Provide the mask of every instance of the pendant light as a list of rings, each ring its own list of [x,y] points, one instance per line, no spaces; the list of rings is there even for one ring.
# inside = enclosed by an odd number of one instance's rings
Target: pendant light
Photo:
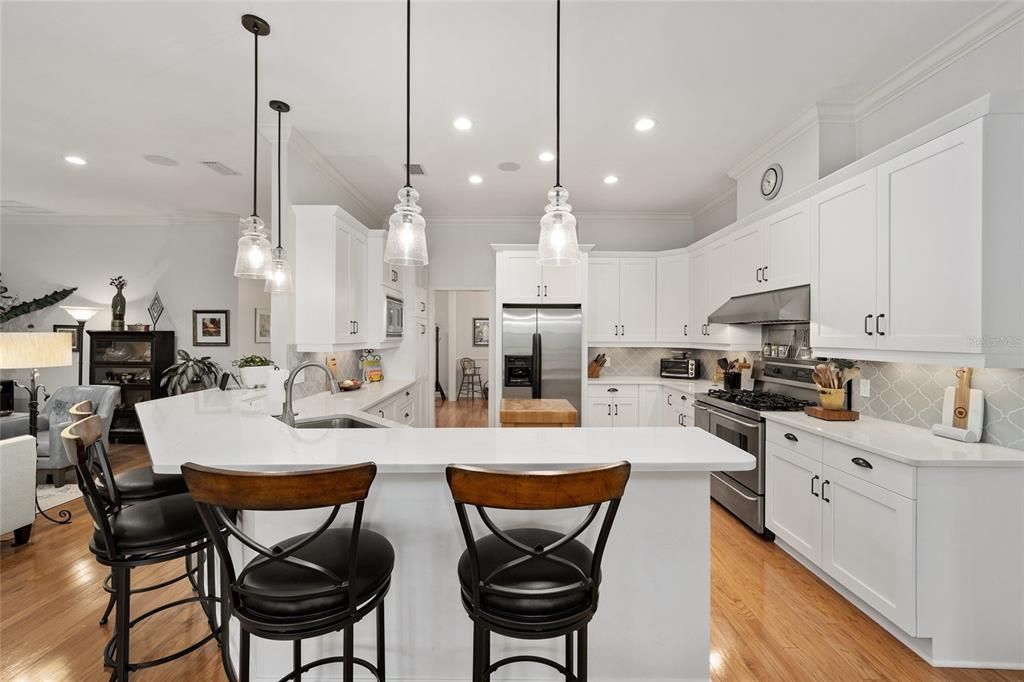
[[[287,103],[277,100],[272,100],[269,104],[270,108],[277,112],[277,239],[277,247],[273,248],[272,257],[271,274],[265,285],[265,291],[271,293],[289,293],[292,289],[292,272],[284,250],[281,244],[282,222],[282,204],[281,200],[282,174],[281,152],[282,138],[282,114],[290,111],[290,107]]]
[[[411,186],[410,177],[410,98],[411,44],[411,0],[407,0],[406,53],[406,183],[398,192],[399,203],[394,206],[395,211],[389,219],[389,229],[384,256],[386,262],[393,265],[424,266],[428,265],[428,257],[425,233],[425,221],[417,204],[419,193]]]
[[[548,192],[547,197],[549,202],[545,209],[545,214],[540,221],[541,227],[538,250],[538,263],[544,266],[561,266],[578,264],[580,257],[576,227],[577,221],[571,212],[572,208],[568,202],[569,194],[560,184],[560,30],[561,0],[556,0],[556,134],[555,157],[556,181],[554,187]]]
[[[254,91],[253,160],[253,204],[251,216],[240,218],[240,236],[238,243],[234,273],[235,277],[253,279],[265,279],[269,277],[272,257],[269,237],[263,221],[257,215],[258,123],[258,45],[259,37],[269,35],[270,25],[261,18],[248,14],[243,16],[241,22],[244,28],[254,36]]]

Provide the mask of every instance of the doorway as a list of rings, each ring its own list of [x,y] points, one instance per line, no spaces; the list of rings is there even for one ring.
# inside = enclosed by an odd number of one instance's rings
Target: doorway
[[[478,428],[488,426],[488,416],[491,320],[493,311],[493,296],[490,290],[469,289],[465,290],[437,290],[433,292],[435,313],[434,356],[436,365],[435,404],[435,424],[437,428]]]

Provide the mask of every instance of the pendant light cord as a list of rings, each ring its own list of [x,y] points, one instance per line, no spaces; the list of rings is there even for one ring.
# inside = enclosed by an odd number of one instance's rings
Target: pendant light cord
[[[556,0],[556,150],[555,154],[556,168],[556,181],[555,186],[560,188],[560,161],[561,157],[560,152],[560,29],[561,7],[561,0]]]
[[[281,144],[282,112],[278,108],[277,145],[277,175],[278,185],[277,189],[278,209],[277,214],[278,242],[277,246],[281,249],[282,219],[281,194],[282,179],[281,174]]]
[[[253,156],[254,162],[253,166],[254,170],[253,175],[253,205],[252,216],[257,216],[257,172],[258,164],[257,147],[258,109],[258,45],[259,37],[258,32],[254,31],[254,117],[253,140]]]
[[[407,0],[407,18],[406,53],[406,178],[405,187],[411,188],[410,174],[410,144],[411,134],[410,130],[411,90],[411,0]]]

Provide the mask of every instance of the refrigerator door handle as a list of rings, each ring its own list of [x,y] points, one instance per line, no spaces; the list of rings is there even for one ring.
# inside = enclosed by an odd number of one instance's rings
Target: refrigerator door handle
[[[541,334],[536,332],[532,335],[532,368],[531,372],[532,386],[532,399],[541,399],[542,360],[542,347]]]

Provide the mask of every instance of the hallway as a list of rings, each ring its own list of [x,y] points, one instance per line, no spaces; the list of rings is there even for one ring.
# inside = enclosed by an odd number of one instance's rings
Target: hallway
[[[485,428],[488,423],[488,401],[480,398],[464,399],[457,401],[443,401],[435,398],[436,420],[436,428]]]

